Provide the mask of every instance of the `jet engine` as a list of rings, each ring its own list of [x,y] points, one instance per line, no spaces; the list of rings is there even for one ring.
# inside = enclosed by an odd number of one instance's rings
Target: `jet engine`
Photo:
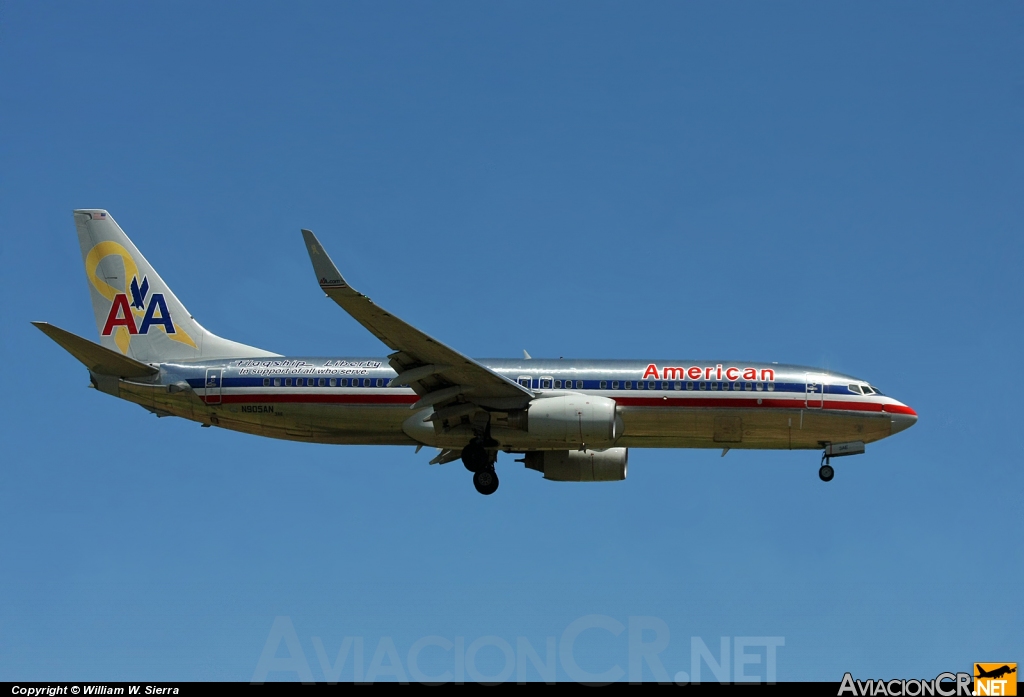
[[[545,479],[556,481],[587,482],[608,481],[621,481],[627,477],[628,448],[608,448],[602,451],[589,450],[583,451],[533,451],[525,454],[525,466],[543,473]]]
[[[526,429],[530,436],[538,440],[561,443],[577,446],[593,446],[612,445],[621,432],[621,427],[616,415],[616,402],[611,399],[594,395],[571,394],[562,396],[536,399],[529,404],[526,415]]]

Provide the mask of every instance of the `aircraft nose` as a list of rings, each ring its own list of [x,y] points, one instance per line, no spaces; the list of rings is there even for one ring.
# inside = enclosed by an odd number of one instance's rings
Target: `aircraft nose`
[[[896,409],[886,408],[887,411],[891,410],[895,412],[891,414],[891,435],[906,430],[918,422],[918,416],[912,408],[902,405]]]

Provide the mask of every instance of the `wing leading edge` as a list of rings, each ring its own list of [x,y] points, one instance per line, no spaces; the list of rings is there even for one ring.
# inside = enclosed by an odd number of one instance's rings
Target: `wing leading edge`
[[[313,233],[305,228],[302,232],[312,264],[322,290],[358,322],[394,351],[389,357],[390,366],[398,373],[392,385],[409,385],[421,398],[412,408],[436,407],[463,399],[476,404],[501,408],[524,407],[534,396],[531,390],[493,371],[433,338],[380,307],[348,284]]]

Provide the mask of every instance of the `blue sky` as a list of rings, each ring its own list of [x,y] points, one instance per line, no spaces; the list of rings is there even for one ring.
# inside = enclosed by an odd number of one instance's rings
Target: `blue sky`
[[[0,679],[251,679],[279,615],[294,631],[298,653],[282,643],[275,656],[309,663],[314,680],[325,679],[313,636],[333,659],[345,637],[362,637],[367,665],[389,636],[403,665],[414,642],[428,635],[484,644],[474,661],[481,674],[498,675],[506,661],[496,636],[518,652],[520,636],[540,653],[578,619],[656,617],[671,634],[661,659],[669,676],[689,669],[694,636],[719,656],[720,637],[784,637],[776,659],[779,680],[928,676],[983,661],[1024,660],[1019,580],[1024,571],[1020,407],[1015,395],[1022,340],[1021,226],[1024,221],[1024,12],[1019,4],[445,3],[4,4],[0,11],[0,162],[2,359],[7,368],[0,495]],[[919,425],[838,465],[834,482],[819,482],[814,452],[632,451],[628,481],[594,486],[550,483],[503,456],[500,492],[481,498],[460,463],[428,468],[429,453],[406,448],[337,447],[275,442],[152,415],[89,389],[84,368],[28,324],[39,318],[96,339],[71,209],[107,207],[199,321],[218,334],[285,354],[380,355],[385,348],[317,290],[298,228],[314,229],[351,282],[390,310],[471,356],[496,356],[749,359],[814,365],[864,377],[920,412]],[[583,671],[628,670],[628,634],[589,627],[573,646]],[[419,655],[427,675],[456,670],[455,650],[433,645]],[[763,649],[746,673],[767,677]]]

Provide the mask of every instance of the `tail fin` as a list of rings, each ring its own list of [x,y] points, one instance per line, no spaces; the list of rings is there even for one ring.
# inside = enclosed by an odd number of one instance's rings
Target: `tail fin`
[[[170,360],[272,356],[276,354],[218,337],[199,325],[108,213],[98,209],[74,210],[75,222],[80,243],[101,345],[142,362],[158,362]]]

